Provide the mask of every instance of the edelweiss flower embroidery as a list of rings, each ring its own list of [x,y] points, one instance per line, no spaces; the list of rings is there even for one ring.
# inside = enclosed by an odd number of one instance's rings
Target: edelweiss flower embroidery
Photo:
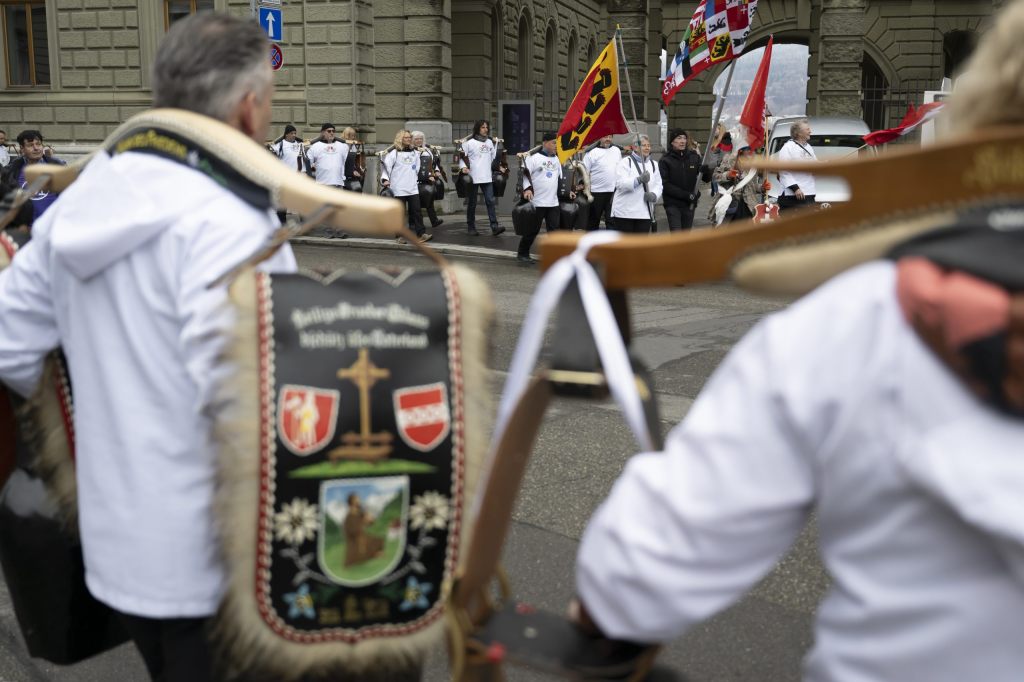
[[[436,491],[430,491],[416,497],[410,509],[410,528],[414,530],[422,529],[426,531],[439,530],[446,528],[450,515],[450,506],[447,498]]]
[[[434,586],[430,583],[420,583],[415,577],[410,576],[407,581],[405,591],[404,600],[399,606],[400,611],[407,611],[414,608],[423,609],[428,608],[430,604],[426,597]]]
[[[274,518],[276,539],[283,541],[296,546],[314,538],[316,534],[318,510],[316,505],[300,498],[296,498],[290,503],[285,503]]]

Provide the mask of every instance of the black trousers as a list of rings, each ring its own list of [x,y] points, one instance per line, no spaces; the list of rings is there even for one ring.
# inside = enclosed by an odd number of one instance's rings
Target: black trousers
[[[614,229],[618,230],[625,233],[632,233],[645,234],[656,230],[656,223],[649,219],[636,219],[616,217],[614,220]]]
[[[432,200],[424,207],[426,211],[432,227],[436,227],[439,222],[435,207],[434,201]]]
[[[425,228],[422,220],[420,199],[418,194],[395,197],[406,204],[407,219],[409,228],[418,236],[425,234]]]
[[[213,667],[213,659],[207,637],[208,618],[153,619],[122,614],[126,627],[144,661],[153,682],[213,682],[217,679]]]
[[[549,232],[555,231],[560,229],[560,211],[558,206],[552,207],[535,207],[535,216],[534,227],[532,232],[522,236],[518,249],[518,255],[529,255],[530,249],[540,231],[540,226],[543,221],[545,225],[545,229]]]
[[[613,221],[611,217],[611,209],[614,192],[592,192],[593,200],[589,208],[589,212],[587,228],[588,231],[599,229],[600,221],[603,215],[605,222],[606,229],[613,229],[612,225]]]
[[[797,199],[794,195],[780,195],[778,199],[779,212],[791,209],[797,209],[801,208],[814,207],[815,203],[815,195],[805,195],[805,199],[801,200]]]
[[[665,203],[664,207],[667,215],[669,231],[687,230],[691,229],[693,225],[694,215],[696,206],[689,204],[673,204]]]

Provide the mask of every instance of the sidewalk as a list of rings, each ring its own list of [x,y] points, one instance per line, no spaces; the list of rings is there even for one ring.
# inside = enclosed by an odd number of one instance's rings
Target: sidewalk
[[[469,236],[465,210],[459,201],[456,206],[462,210],[456,214],[438,214],[444,222],[435,228],[429,228],[429,220],[424,216],[424,223],[434,238],[428,243],[441,254],[463,254],[504,259],[515,259],[520,238],[514,234],[511,215],[498,213],[499,222],[506,230],[496,237],[490,233],[486,211],[481,202],[477,209],[477,228],[480,232],[479,236]],[[391,249],[413,249],[411,245],[399,244],[393,239],[387,239],[351,236],[345,239],[327,236],[328,231],[317,227],[309,235],[293,239],[294,243],[319,245],[342,244],[352,247]],[[709,225],[706,217],[710,203],[708,187],[704,187],[695,215],[694,227],[705,227]],[[663,206],[659,204],[655,211],[660,233],[668,232],[667,221]],[[536,255],[539,240],[531,250]]]

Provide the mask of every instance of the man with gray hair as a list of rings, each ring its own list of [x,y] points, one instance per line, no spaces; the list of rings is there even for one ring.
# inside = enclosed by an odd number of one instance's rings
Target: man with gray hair
[[[815,205],[815,196],[816,190],[814,176],[810,173],[787,171],[783,171],[778,174],[782,188],[778,202],[780,211],[788,209]],[[816,161],[817,157],[809,142],[811,134],[811,128],[806,118],[793,123],[790,130],[791,134],[790,140],[785,143],[779,152],[778,157],[779,161]]]
[[[21,396],[31,396],[39,380],[45,356],[58,345],[64,348],[75,393],[76,470],[80,535],[89,591],[99,600],[121,613],[153,679],[194,682],[215,679],[206,638],[207,619],[218,609],[226,584],[212,512],[216,470],[209,411],[224,368],[218,363],[234,321],[224,286],[208,287],[242,255],[256,251],[278,226],[271,207],[228,179],[208,173],[207,151],[176,137],[196,164],[173,159],[142,142],[125,151],[99,150],[78,178],[34,227],[32,240],[0,275],[0,379]],[[256,21],[202,12],[173,24],[158,50],[153,69],[153,105],[190,110],[227,124],[262,144],[271,119],[272,76],[267,57],[268,41]],[[294,257],[287,245],[262,266],[269,270],[294,271]]]

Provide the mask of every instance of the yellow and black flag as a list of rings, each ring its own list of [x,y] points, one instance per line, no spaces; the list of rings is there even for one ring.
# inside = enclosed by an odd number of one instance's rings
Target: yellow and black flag
[[[622,112],[616,47],[614,37],[601,53],[590,69],[580,88],[576,94],[558,131],[557,152],[560,162],[564,163],[575,153],[589,144],[607,135],[628,133],[628,127]]]

